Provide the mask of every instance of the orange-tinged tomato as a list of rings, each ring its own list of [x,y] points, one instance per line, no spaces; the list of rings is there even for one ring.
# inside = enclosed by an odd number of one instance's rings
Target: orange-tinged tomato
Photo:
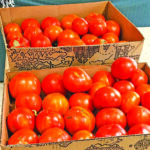
[[[65,40],[61,40],[58,44],[58,46],[82,46],[86,44],[80,39],[63,39]]]
[[[108,43],[105,39],[99,38],[98,38],[93,42],[93,46],[94,45],[107,44]]]
[[[144,94],[143,95],[141,98],[141,102],[142,106],[143,106],[150,110],[150,92],[148,92]]]
[[[93,45],[94,42],[97,38],[97,36],[90,34],[85,34],[82,38],[82,39],[86,45]]]
[[[119,38],[118,37],[115,33],[111,32],[109,32],[105,33],[102,37],[104,39],[109,43],[115,43],[119,42]]]
[[[15,38],[19,38],[23,37],[22,33],[18,31],[11,31],[13,32],[9,32],[7,35],[7,40],[8,42],[15,39]]]
[[[150,85],[148,84],[141,84],[137,86],[135,91],[142,97],[145,93],[150,92]]]

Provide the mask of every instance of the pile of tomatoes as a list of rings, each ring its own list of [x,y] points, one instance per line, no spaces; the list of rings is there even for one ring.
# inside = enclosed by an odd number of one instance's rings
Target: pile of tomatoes
[[[55,73],[48,74],[40,83],[39,79],[31,72],[23,72],[19,73],[12,78],[9,83],[9,90],[11,95],[15,100],[15,104],[16,108],[8,115],[7,122],[7,126],[12,134],[8,141],[8,144],[26,144],[39,143],[56,142],[72,140],[92,139],[98,137],[102,137],[119,136],[135,134],[150,134],[150,86],[148,83],[148,78],[146,74],[143,70],[137,68],[137,63],[131,58],[125,57],[121,57],[115,60],[111,66],[111,72],[104,70],[98,70],[91,78],[84,70],[79,67],[70,67],[65,70],[62,75]],[[45,95],[42,100],[40,95],[42,91]]]
[[[41,47],[62,46],[70,46],[91,45],[95,45],[111,43],[124,42],[126,41],[119,41],[120,31],[120,26],[116,21],[112,20],[108,20],[106,21],[103,15],[95,13],[90,13],[84,18],[82,18],[74,14],[66,15],[68,16],[63,17],[61,21],[54,17],[47,17],[42,20],[41,25],[36,19],[32,18],[25,19],[21,24],[21,26],[15,23],[11,23],[7,24],[4,28],[4,30],[8,44],[8,47],[17,47],[15,48],[22,47]]]

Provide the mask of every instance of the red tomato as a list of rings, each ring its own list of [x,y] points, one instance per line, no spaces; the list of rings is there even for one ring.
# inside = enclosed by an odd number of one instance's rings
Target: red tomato
[[[94,74],[93,78],[93,82],[100,82],[98,81],[103,82],[106,84],[106,85],[111,86],[113,85],[115,81],[114,80],[114,79],[111,74],[110,72],[101,70],[99,71],[98,71]]]
[[[143,106],[150,110],[150,92],[148,92],[144,94],[143,95],[141,98],[141,102],[142,106]]]
[[[107,44],[108,43],[105,39],[99,38],[98,38],[93,42],[93,46],[94,45]]]
[[[132,108],[127,114],[127,118],[128,126],[131,127],[137,124],[146,124],[150,125],[150,111],[146,108],[142,106],[136,106]]]
[[[95,94],[93,98],[93,103],[96,109],[98,109],[110,107],[119,107],[121,104],[121,96],[119,92],[115,89],[111,87],[102,87],[104,88],[100,88]]]
[[[87,91],[91,88],[92,82],[92,80],[90,76],[82,69],[78,67],[69,67],[71,68],[67,68],[64,72],[63,77],[63,82],[66,89],[71,92],[83,92]]]
[[[134,125],[133,128],[132,126],[128,132],[128,135],[135,134],[150,134],[150,125],[144,124],[136,124],[138,125]]]
[[[33,92],[39,95],[40,95],[41,89],[40,81],[38,79],[33,73],[27,72],[23,72],[19,73],[13,77],[9,83],[9,90],[11,94],[12,97],[15,98],[20,94],[24,93]]]
[[[112,63],[111,68],[111,72],[114,77],[120,79],[127,79],[131,78],[134,72],[137,68],[137,64],[135,60],[131,58],[127,57],[121,57],[117,59]]]
[[[141,84],[137,86],[135,91],[142,97],[145,93],[150,92],[150,85],[148,84]]]
[[[37,36],[33,38],[32,37],[31,43],[31,47],[51,47],[52,46],[50,41],[49,38],[43,35],[39,35]]]
[[[61,114],[62,115],[64,115],[69,108],[69,103],[65,96],[60,93],[51,93],[53,94],[49,94],[44,98],[42,106],[43,106],[43,109],[51,110],[53,112],[57,112]]]
[[[106,21],[107,24],[107,28],[108,32],[112,32],[116,34],[118,37],[120,34],[120,26],[116,21],[112,20],[110,20]]]
[[[93,45],[94,42],[97,38],[97,36],[90,34],[85,34],[82,38],[82,39],[86,45]]]
[[[85,93],[76,93],[72,95],[69,99],[69,106],[71,107],[78,106],[82,107],[91,111],[93,111],[94,107],[93,105],[93,101],[91,96]]]
[[[15,103],[16,107],[25,107],[31,110],[38,112],[41,110],[42,104],[42,100],[39,95],[35,94],[36,93],[32,93],[26,92],[28,93],[24,93],[17,96]]]
[[[61,26],[61,24],[59,20],[57,18],[53,17],[47,17],[44,19],[43,20],[41,23],[41,27],[43,31],[48,27],[53,25],[60,26]]]
[[[60,74],[56,73],[54,73],[47,75],[43,80],[41,86],[42,84],[42,89],[43,91],[46,95],[51,93],[58,92],[62,94],[65,94],[66,92],[66,91],[63,84],[62,76]]]
[[[58,46],[81,46],[86,44],[80,39],[63,39],[65,40],[61,40],[58,44]]]
[[[104,125],[117,124],[121,125],[124,129],[126,125],[126,117],[124,113],[119,109],[115,108],[105,108],[101,110],[100,110],[96,116],[96,124],[97,128],[99,128]]]
[[[48,37],[52,43],[53,42],[56,41],[59,35],[63,30],[60,26],[52,25],[54,26],[51,26],[47,27],[44,31],[44,35]]]
[[[54,142],[69,141],[71,140],[71,136],[64,130],[59,128],[54,127],[56,128],[50,128],[45,131],[40,137],[39,139],[39,143],[45,143]]]
[[[116,82],[113,86],[113,88],[117,89],[122,95],[124,92],[131,91],[135,91],[135,88],[133,84],[129,81],[125,80],[123,80]]]
[[[40,24],[36,19],[32,18],[28,18],[24,20],[21,25],[21,28],[24,32],[25,30],[25,29],[29,27],[33,27],[36,28],[36,27],[40,28]]]
[[[17,38],[22,38],[23,37],[22,33],[18,31],[16,31],[12,32],[14,31],[10,32],[7,34],[7,40],[8,42]]]
[[[14,109],[9,115],[8,114],[7,123],[8,129],[13,133],[19,130],[20,129],[27,128],[33,130],[35,125],[35,116],[33,112],[33,111],[30,110],[30,109],[22,107]]]
[[[94,139],[94,136],[90,131],[86,130],[82,130],[78,131],[73,135],[72,140],[81,140],[90,139]]]
[[[23,144],[21,145],[27,144],[31,144],[38,143],[38,138],[37,134],[33,131],[29,129],[21,129],[17,131],[10,137],[10,139],[8,141],[8,145]]]
[[[101,37],[109,43],[115,43],[119,42],[119,38],[118,37],[115,33],[111,32],[107,32],[109,33],[106,33]]]
[[[138,69],[135,71],[134,72],[130,80],[134,85],[135,86],[137,86],[141,84],[147,84],[148,82],[148,78],[146,74],[143,70],[139,69]]]
[[[83,35],[87,33],[88,31],[88,22],[83,18],[78,17],[74,19],[72,23],[72,30],[73,30],[80,35]]]
[[[118,124],[108,124],[110,125],[105,125],[99,128],[97,132],[96,133],[96,137],[105,137],[118,136],[122,136],[127,134],[124,128],[123,128]]]
[[[127,42],[129,41],[121,40],[123,41],[119,41],[118,43],[122,43]]]
[[[136,92],[132,91],[127,91],[123,93],[122,96],[121,110],[126,113],[129,113],[127,112],[135,106],[138,106],[140,103],[140,97]]]
[[[41,134],[49,128],[57,127],[63,129],[64,129],[64,125],[65,126],[63,117],[61,116],[62,115],[56,112],[51,112],[51,110],[43,110],[37,115],[36,120],[36,129],[37,129],[40,134],[41,132]]]
[[[95,118],[91,111],[88,110],[78,106],[74,107],[73,107],[69,110],[68,110],[64,116],[65,123],[67,131],[71,134],[73,135],[75,133],[80,130],[84,130],[93,131],[93,130],[95,126]]]

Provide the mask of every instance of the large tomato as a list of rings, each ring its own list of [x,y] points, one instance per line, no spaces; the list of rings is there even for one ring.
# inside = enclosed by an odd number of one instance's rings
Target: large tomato
[[[73,135],[75,133],[80,130],[84,130],[93,131],[93,130],[95,126],[95,118],[91,111],[88,110],[78,106],[74,107],[73,107],[69,110],[68,110],[64,116],[65,124],[67,131],[69,131],[69,133]]]
[[[99,38],[98,38],[93,42],[93,46],[94,45],[107,44],[108,43],[105,39]]]
[[[85,34],[82,38],[82,39],[86,45],[93,45],[94,42],[97,38],[97,36],[90,34]]]
[[[143,95],[141,98],[141,102],[142,106],[143,106],[150,110],[150,92],[148,92],[144,94]]]
[[[80,39],[63,39],[65,40],[61,40],[58,44],[58,46],[81,46],[86,44]]]
[[[150,92],[150,84],[141,84],[137,86],[135,91],[142,97],[145,93]]]
[[[84,70],[79,67],[69,67],[71,68],[67,68],[64,72],[63,77],[63,82],[66,89],[71,92],[83,92],[88,91],[91,87],[92,83],[92,79],[91,78]]]
[[[115,33],[111,32],[107,32],[109,33],[106,33],[101,37],[109,43],[115,43],[119,42],[119,38],[118,37]]]
[[[7,40],[8,42],[17,38],[22,38],[23,36],[21,32],[17,31],[11,31],[13,32],[9,32],[7,35]]]
[[[9,90],[11,94],[12,97],[15,98],[20,94],[24,93],[33,92],[39,95],[41,91],[41,87],[39,79],[32,73],[28,72],[22,72],[20,73],[19,73],[13,77],[9,83]]]

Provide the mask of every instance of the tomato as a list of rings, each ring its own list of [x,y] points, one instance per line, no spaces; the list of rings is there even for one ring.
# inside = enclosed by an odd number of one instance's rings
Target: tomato
[[[69,103],[66,97],[60,93],[51,93],[53,94],[49,94],[44,98],[42,106],[43,106],[43,109],[52,110],[50,111],[61,113],[59,114],[64,115],[69,108]]]
[[[64,130],[56,127],[54,128],[50,128],[45,131],[40,137],[39,139],[39,143],[45,143],[54,142],[69,141],[71,140],[71,136]]]
[[[129,113],[127,112],[135,106],[138,106],[140,103],[140,97],[136,92],[132,91],[127,91],[123,93],[122,96],[121,110],[126,113]]]
[[[86,45],[93,45],[94,42],[97,38],[97,36],[90,34],[85,34],[82,38],[82,39]]]
[[[36,120],[36,129],[37,129],[39,133],[43,133],[45,131],[49,128],[57,127],[63,129],[64,129],[64,125],[65,126],[63,117],[61,116],[62,115],[56,112],[51,112],[51,110],[43,110],[37,115]]]
[[[128,132],[128,135],[135,134],[150,134],[150,125],[144,124],[136,124],[138,125],[134,125],[133,128],[132,126]]]
[[[87,91],[91,88],[92,82],[92,80],[90,76],[82,69],[78,67],[71,67],[69,68],[68,68],[64,71],[63,76],[63,82],[66,89],[71,92],[83,92]]]
[[[88,110],[78,106],[74,107],[73,107],[65,113],[64,117],[66,128],[69,133],[73,135],[75,133],[80,130],[84,130],[93,131],[93,130],[95,126],[95,118],[91,111]]]
[[[96,124],[97,128],[99,128],[104,125],[117,124],[121,125],[124,129],[126,125],[126,117],[125,115],[120,109],[116,108],[105,108],[101,110],[97,113],[96,118]]]
[[[120,26],[116,21],[112,20],[110,20],[106,21],[107,24],[107,28],[108,32],[112,32],[116,34],[118,37],[120,34]]]
[[[21,107],[19,108],[14,109],[8,116],[7,121],[7,123],[8,129],[13,133],[20,129],[27,128],[33,130],[35,125],[35,116],[33,112],[29,109],[27,108]]]
[[[69,106],[71,107],[78,106],[82,107],[91,111],[93,111],[94,107],[93,106],[93,101],[91,96],[85,93],[76,93],[72,95],[69,99]]]
[[[31,144],[38,143],[38,138],[37,134],[33,131],[29,129],[21,129],[17,131],[10,137],[8,141],[8,145],[23,144],[21,145],[27,144]]]
[[[142,97],[145,93],[150,92],[150,85],[148,84],[141,84],[137,86],[135,91]]]
[[[78,17],[74,19],[72,23],[72,30],[73,30],[80,35],[83,35],[87,33],[88,31],[88,22],[83,18]]]
[[[111,72],[114,77],[120,79],[127,79],[131,78],[134,72],[137,68],[137,64],[135,60],[131,58],[127,57],[121,57],[117,59],[112,63],[111,68]]]
[[[21,28],[24,32],[26,28],[31,27],[36,28],[36,27],[40,28],[40,24],[36,19],[32,18],[27,18],[26,20],[25,18],[21,24]]]
[[[15,38],[19,38],[23,37],[22,33],[18,31],[16,31],[12,32],[14,31],[10,32],[7,34],[7,40],[8,42],[15,39]]]
[[[58,92],[62,94],[65,94],[66,92],[66,91],[63,84],[62,76],[60,74],[56,73],[54,73],[47,75],[42,81],[42,89],[43,91],[46,95],[51,93]]]
[[[15,48],[14,47],[16,48],[25,47],[30,47],[30,43],[29,42],[26,38],[22,37],[18,38],[16,38],[12,40],[9,42],[9,46],[7,47],[11,48]]]
[[[150,110],[150,92],[148,92],[144,94],[143,95],[141,98],[141,102],[142,106],[143,106]]]
[[[135,91],[135,88],[133,84],[129,81],[125,80],[123,80],[116,82],[113,86],[113,88],[117,89],[121,94],[128,91]]]
[[[124,43],[129,41],[122,40],[117,43]]]
[[[142,124],[140,123],[145,124],[146,124],[150,125],[150,111],[146,108],[142,106],[136,106],[132,108],[127,114],[127,118],[128,126],[131,127],[137,124]]]
[[[81,46],[86,44],[80,39],[63,39],[65,40],[61,40],[58,44],[58,46]]]
[[[148,78],[146,74],[143,70],[139,69],[138,69],[135,71],[134,72],[130,80],[134,85],[135,86],[137,86],[141,84],[147,84],[148,82]]]
[[[86,130],[82,130],[78,131],[73,135],[72,140],[81,140],[90,139],[94,139],[94,136],[90,131]]]
[[[96,137],[105,137],[118,136],[122,136],[127,134],[124,128],[123,128],[118,124],[108,124],[110,125],[105,125],[99,128],[97,132],[96,133]]]
[[[95,94],[93,98],[93,103],[96,109],[98,109],[110,107],[119,107],[121,104],[121,94],[115,89],[111,87],[102,87],[104,88],[100,88]]]
[[[93,42],[93,46],[94,45],[107,44],[108,43],[105,39],[99,38],[98,38]]]
[[[18,24],[14,23],[11,23],[7,24],[4,28],[5,35],[6,35],[11,32],[16,32],[17,31],[21,33],[22,32],[20,26]]]
[[[119,42],[119,38],[118,37],[115,33],[111,32],[107,32],[109,33],[106,33],[101,37],[109,43],[115,43]]]
[[[110,72],[102,70],[99,71],[98,71],[94,74],[93,78],[93,82],[100,82],[98,81],[103,82],[107,85],[110,86],[112,86],[113,85],[115,81],[114,80],[114,79],[111,74]]]
[[[39,95],[35,94],[36,93],[32,93],[26,92],[28,93],[19,94],[16,99],[15,102],[16,108],[19,107],[25,107],[31,110],[38,112],[41,110],[42,104],[42,100]]]
[[[72,23],[74,20],[74,18],[75,20],[78,16],[74,14],[69,14],[71,15],[67,15],[62,18],[61,23],[61,24],[64,29],[72,29]]]
[[[31,43],[31,47],[51,47],[52,46],[50,41],[49,38],[43,35],[39,35],[37,36],[33,38],[32,37]]]
[[[11,94],[12,97],[15,98],[20,94],[24,93],[33,92],[39,95],[40,95],[41,89],[40,81],[39,80],[33,73],[27,72],[23,72],[19,73],[13,77],[9,83],[9,90]]]
[[[67,29],[65,30],[59,34],[58,38],[57,39],[59,43],[61,40],[75,39],[80,39],[79,35],[75,32],[73,30]]]

